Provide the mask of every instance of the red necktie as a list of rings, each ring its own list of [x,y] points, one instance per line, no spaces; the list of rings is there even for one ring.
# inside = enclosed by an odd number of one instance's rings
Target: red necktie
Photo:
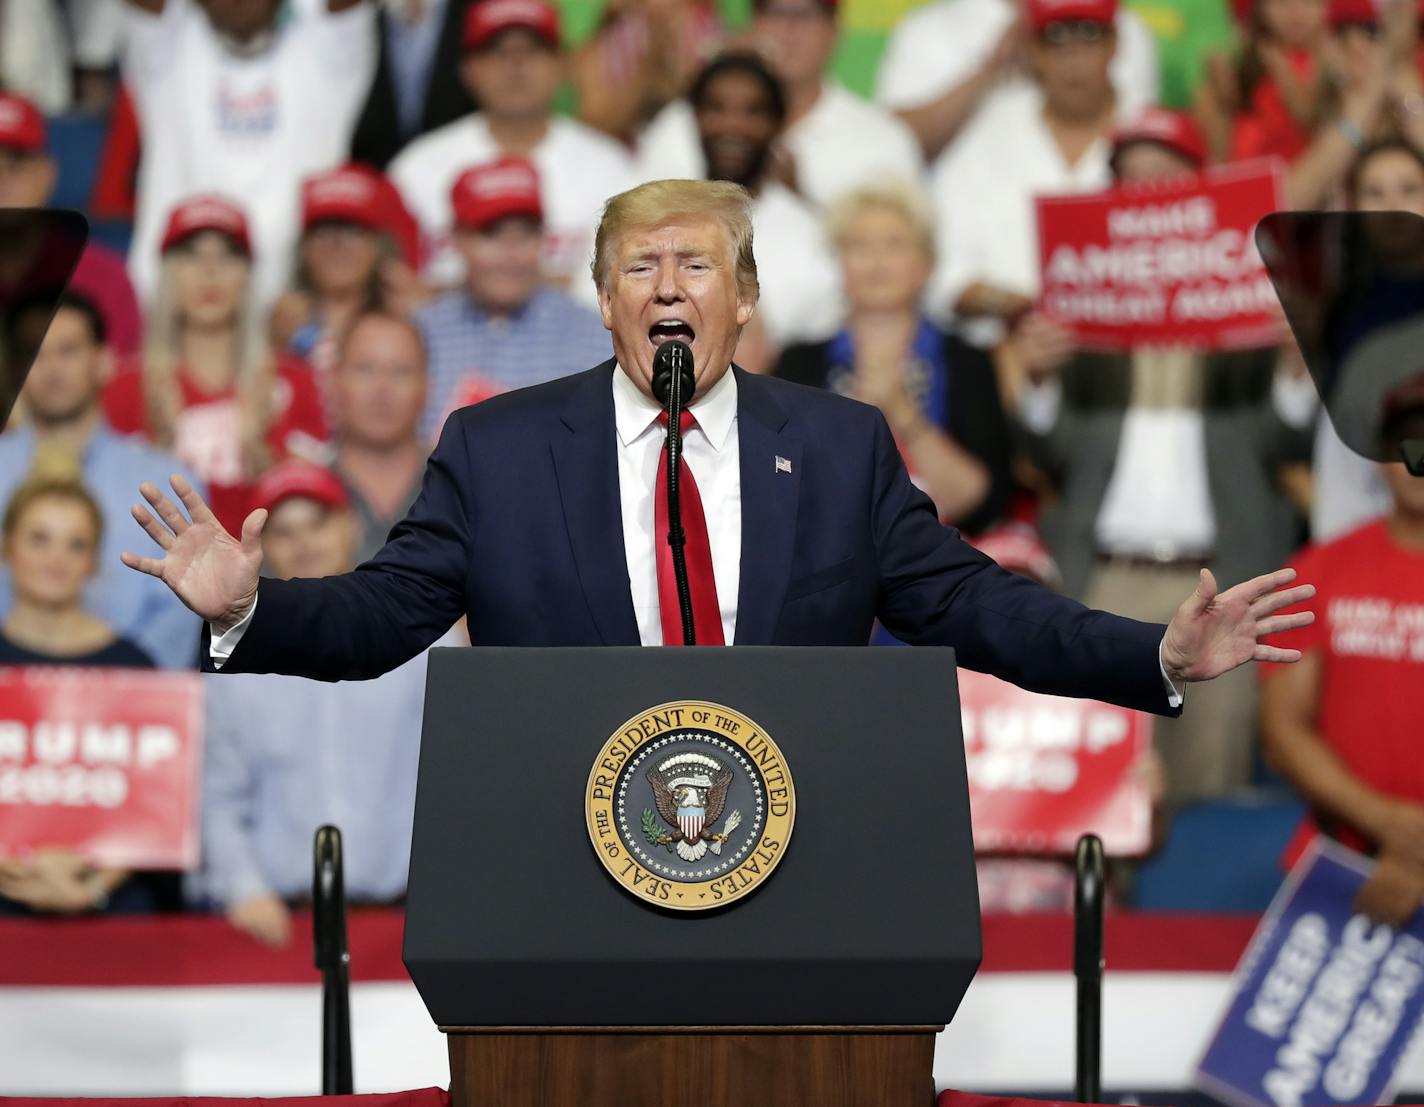
[[[685,540],[684,553],[697,642],[701,645],[724,645],[724,637],[715,583],[708,531],[699,492],[685,458],[679,458],[679,500]],[[655,542],[659,602],[664,645],[683,645],[683,636],[671,547],[667,541],[668,525],[667,498],[667,455],[665,447],[660,453],[655,492]],[[696,421],[691,411],[683,410],[679,420],[684,437]],[[667,412],[661,412],[658,419],[664,427],[670,422]]]

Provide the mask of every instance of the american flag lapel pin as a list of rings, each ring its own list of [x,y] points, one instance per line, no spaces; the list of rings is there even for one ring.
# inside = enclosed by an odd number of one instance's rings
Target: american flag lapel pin
[[[775,458],[775,473],[792,474],[792,465],[790,460],[784,457],[777,455]]]

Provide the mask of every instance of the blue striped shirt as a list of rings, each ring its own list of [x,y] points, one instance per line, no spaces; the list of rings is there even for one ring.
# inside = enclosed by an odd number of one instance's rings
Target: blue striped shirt
[[[428,439],[436,439],[443,421],[465,384],[482,385],[493,391],[505,391],[541,383],[590,368],[612,357],[611,340],[598,315],[556,288],[540,288],[518,313],[495,317],[484,310],[463,290],[452,291],[419,309],[415,318],[426,342],[429,358],[429,393],[422,428]]]

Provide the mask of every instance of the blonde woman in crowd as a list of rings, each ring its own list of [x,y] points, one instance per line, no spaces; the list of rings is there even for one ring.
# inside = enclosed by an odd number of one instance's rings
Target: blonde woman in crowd
[[[923,295],[934,266],[935,218],[923,191],[907,180],[860,187],[842,198],[827,214],[827,227],[839,257],[849,311],[845,328],[827,342],[788,346],[776,367],[778,376],[845,394],[878,406],[884,414],[912,477],[936,504],[942,520],[973,534],[988,528],[1004,514],[1012,489],[1009,430],[1000,402],[994,367],[986,354],[932,324],[922,309]]]
[[[36,456],[35,471],[11,497],[0,524],[0,551],[13,583],[14,603],[0,625],[0,665],[67,665],[150,668],[153,664],[146,653],[84,607],[83,590],[97,572],[103,518],[98,504],[79,481],[77,458],[56,451]],[[178,907],[179,886],[173,874],[133,874],[121,869],[97,867],[66,848],[45,848],[23,856],[0,855],[0,914],[76,914],[107,909],[145,911]]]
[[[311,370],[299,360],[274,357],[254,294],[248,222],[240,208],[219,196],[202,196],[185,201],[172,212],[162,244],[163,266],[148,322],[148,349],[142,365],[120,370],[106,390],[104,403],[107,420],[121,433],[144,433],[159,446],[171,450],[209,486],[212,508],[224,525],[236,530],[247,512],[252,480],[274,461],[291,454],[316,455],[327,437],[319,392]]]

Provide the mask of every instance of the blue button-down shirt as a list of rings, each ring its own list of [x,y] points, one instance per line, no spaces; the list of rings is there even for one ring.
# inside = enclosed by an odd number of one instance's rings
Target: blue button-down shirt
[[[137,438],[120,436],[101,424],[91,436],[81,458],[81,479],[104,513],[104,531],[100,546],[98,573],[85,592],[85,608],[109,623],[116,632],[134,642],[162,668],[196,668],[200,622],[159,579],[135,572],[122,564],[118,556],[124,549],[147,555],[158,552],[152,541],[133,520],[129,509],[139,498],[138,485],[147,480],[166,490],[171,473],[182,473],[197,489],[203,486],[173,455],[156,449]],[[33,428],[21,427],[0,436],[0,511],[29,473],[37,441]],[[13,600],[9,570],[0,569],[0,619],[8,614]]]
[[[593,367],[612,356],[611,340],[598,315],[557,289],[541,288],[521,310],[509,316],[493,316],[478,306],[464,290],[457,290],[432,301],[417,312],[417,322],[425,338],[429,357],[429,397],[422,429],[429,439],[435,439],[463,378],[472,378],[503,391],[541,383]]]
[[[402,666],[370,681],[327,683],[280,675],[211,675],[206,678],[206,729],[202,794],[202,865],[189,884],[189,897],[224,907],[266,893],[289,899],[310,895],[315,829],[328,822],[342,830],[345,890],[354,900],[385,901],[404,895],[410,847],[425,683],[425,653]]]
[[[401,136],[409,137],[419,133],[425,109],[430,74],[444,21],[446,0],[426,0],[418,19],[413,23],[402,15],[389,10],[383,13],[382,28],[386,38],[393,90]]]

